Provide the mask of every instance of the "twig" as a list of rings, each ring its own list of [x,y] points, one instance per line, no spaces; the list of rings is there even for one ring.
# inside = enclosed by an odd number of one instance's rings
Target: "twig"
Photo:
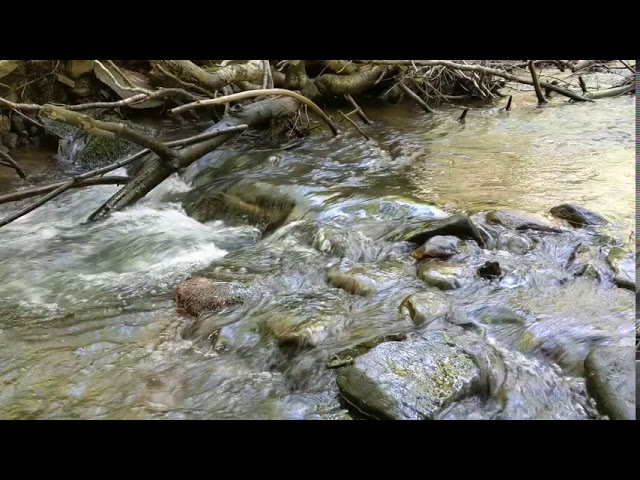
[[[132,81],[128,78],[112,60],[107,60],[107,62],[123,79],[130,87],[135,87],[135,86]]]
[[[271,69],[269,60],[263,60],[263,70],[264,68],[263,79],[262,88],[264,89],[268,89],[273,88],[273,79],[271,73]]]
[[[539,82],[538,77],[535,66],[533,60],[530,60],[528,64],[532,79],[536,95],[538,99],[538,104],[543,104],[548,103],[544,96]]]
[[[483,72],[503,78],[510,81],[529,85],[533,85],[533,81],[528,79],[519,77],[504,71],[475,64],[461,64],[445,60],[416,60],[415,63],[421,66],[443,66],[450,69]],[[555,92],[577,101],[593,101],[582,96],[567,89],[546,83],[547,82],[540,82],[541,86]],[[369,63],[385,65],[411,65],[411,61],[401,60],[377,60]]]
[[[513,97],[514,96],[510,95],[508,101],[508,102],[505,108],[505,111],[510,111],[511,109],[512,101]]]
[[[469,110],[469,108],[465,108],[462,113],[458,119],[458,122],[463,123],[464,123],[466,117]]]
[[[0,149],[0,157],[6,160],[1,163],[8,167],[15,169],[18,175],[23,179],[27,178],[26,174],[20,166],[9,154],[4,152]]]
[[[433,114],[436,112],[430,107],[417,95],[412,91],[408,87],[402,83],[399,83],[398,86],[416,102],[425,112]]]
[[[338,111],[347,121],[353,125],[356,129],[366,140],[370,140],[370,139],[360,128],[354,121],[342,112],[343,111],[338,110]]]
[[[636,74],[636,69],[635,69],[629,65],[623,60],[620,60],[620,61],[631,73]]]
[[[308,98],[290,90],[277,88],[270,89],[256,90],[241,92],[234,94],[228,95],[214,99],[203,100],[180,106],[170,110],[174,114],[200,107],[214,105],[218,105],[241,100],[265,95],[268,96],[282,95],[291,97],[308,106],[320,116],[330,128],[334,135],[338,135],[338,130],[328,116],[320,107]]]
[[[6,195],[0,196],[0,204],[12,202],[21,200],[35,196],[48,193],[62,186],[68,182],[62,182],[33,188],[10,193]],[[125,176],[107,176],[87,179],[76,182],[71,188],[79,188],[98,185],[109,185],[113,184],[118,185],[128,183],[129,177]]]
[[[579,83],[582,90],[583,94],[587,94],[587,87],[585,82],[582,76],[580,75],[579,74],[578,79]]]
[[[372,124],[371,120],[366,116],[360,107],[355,101],[352,97],[352,96],[347,94],[345,97],[351,104],[354,107],[355,111],[361,119],[365,124],[370,125]]]

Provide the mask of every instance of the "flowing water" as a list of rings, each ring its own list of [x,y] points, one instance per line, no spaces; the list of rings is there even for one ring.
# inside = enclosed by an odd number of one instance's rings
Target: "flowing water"
[[[529,96],[517,97],[511,113],[492,107],[472,108],[464,125],[455,121],[460,110],[445,109],[431,117],[410,106],[369,107],[367,112],[376,124],[365,129],[372,140],[367,142],[343,122],[339,138],[319,129],[292,149],[257,150],[240,141],[206,157],[163,184],[135,206],[94,225],[83,221],[119,188],[111,185],[72,191],[0,230],[0,418],[188,419],[217,418],[292,419],[351,418],[336,387],[336,371],[324,367],[329,355],[368,337],[415,328],[397,310],[402,298],[425,287],[416,275],[408,244],[383,240],[384,232],[402,225],[408,217],[440,218],[454,213],[506,208],[547,216],[551,206],[572,201],[598,212],[612,222],[605,232],[625,244],[634,228],[634,98],[624,97],[583,104],[558,103],[538,108]],[[518,240],[531,243],[526,254],[516,255],[504,249],[472,250],[467,261],[472,267],[494,258],[510,272],[497,283],[475,281],[448,292],[459,323],[474,320],[485,309],[508,308],[522,317],[521,324],[481,325],[482,335],[494,353],[485,357],[489,397],[465,399],[450,406],[438,418],[545,418],[590,418],[580,369],[587,351],[594,344],[633,345],[635,298],[632,292],[583,277],[571,278],[564,267],[573,248],[588,234],[577,232],[561,236],[539,234]],[[202,209],[186,214],[190,200],[217,189],[229,192],[257,192],[294,199],[296,206],[286,222],[263,237],[255,226],[230,217],[196,220]],[[219,279],[241,280],[252,291],[245,303],[195,321],[174,307],[174,286],[198,270]],[[357,296],[327,284],[325,269],[361,265],[377,274],[375,295]],[[275,342],[279,332],[304,329],[314,346],[290,350]],[[3,191],[19,183],[3,170],[0,185]],[[44,169],[37,179],[51,178],[52,171]],[[498,395],[504,400],[500,408],[492,400]]]

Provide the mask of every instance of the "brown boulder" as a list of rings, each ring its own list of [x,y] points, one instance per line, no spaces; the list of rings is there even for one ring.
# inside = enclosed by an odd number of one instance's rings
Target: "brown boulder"
[[[217,282],[205,277],[196,276],[188,279],[181,283],[176,287],[174,299],[178,307],[195,317],[204,312],[217,312],[228,306],[242,303],[242,297],[239,285],[231,283]]]

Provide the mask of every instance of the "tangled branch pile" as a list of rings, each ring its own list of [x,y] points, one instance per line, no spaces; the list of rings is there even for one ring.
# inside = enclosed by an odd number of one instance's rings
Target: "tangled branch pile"
[[[344,104],[352,110],[348,113],[337,112],[365,137],[369,138],[351,117],[356,114],[365,125],[372,123],[356,101],[364,97],[379,97],[392,102],[407,100],[417,103],[425,112],[434,113],[436,104],[472,99],[493,99],[506,95],[499,91],[510,83],[532,85],[541,104],[554,92],[573,101],[585,101],[628,93],[634,90],[633,78],[628,76],[615,88],[589,92],[579,74],[587,69],[608,68],[606,61],[531,61],[525,62],[421,60],[250,60],[246,61],[182,60],[101,61],[97,60],[47,61],[0,60],[0,164],[14,169],[24,178],[27,174],[10,155],[11,150],[36,139],[44,132],[51,136],[62,136],[44,124],[53,121],[103,136],[116,136],[137,144],[144,149],[134,155],[80,175],[65,183],[32,189],[0,197],[0,204],[43,194],[38,201],[0,221],[0,227],[15,220],[69,189],[99,184],[116,183],[126,185],[89,218],[94,220],[133,204],[174,172],[184,168],[247,128],[284,124],[289,132],[302,137],[310,130],[309,117],[300,110],[314,112],[337,135],[338,131],[334,121],[321,107]],[[106,111],[117,111],[120,116],[143,112],[167,116],[175,121],[188,122],[198,119],[212,119],[217,122],[205,133],[174,142],[163,143],[122,121],[105,121],[101,113]],[[546,81],[535,70],[549,64],[560,69],[573,71],[581,91],[570,82]],[[106,173],[124,166],[132,166],[129,177],[102,177]],[[634,67],[623,62],[624,66],[635,73]]]

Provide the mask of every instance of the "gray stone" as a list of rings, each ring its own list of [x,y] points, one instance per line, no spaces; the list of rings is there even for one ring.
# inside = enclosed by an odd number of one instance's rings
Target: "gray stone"
[[[460,239],[454,236],[435,236],[426,241],[424,244],[413,252],[412,256],[418,260],[425,258],[441,258],[446,259],[460,252],[461,248],[461,243]]]
[[[401,309],[407,312],[413,323],[417,326],[430,323],[437,319],[447,317],[451,312],[451,303],[448,297],[440,291],[434,289],[430,289],[410,295],[404,299],[401,305]]]
[[[575,226],[598,225],[606,224],[606,219],[595,213],[590,211],[583,207],[572,204],[562,204],[551,209],[550,212],[555,217],[567,220],[571,224]]]
[[[420,279],[424,281],[427,285],[438,288],[441,290],[453,290],[461,287],[463,283],[464,268],[462,266],[438,263],[430,262],[424,262],[418,268],[418,275]]]
[[[447,218],[435,220],[414,220],[387,235],[387,240],[398,241],[406,241],[414,243],[421,244],[433,237],[438,236],[452,235],[462,239],[474,240],[481,246],[485,246],[484,240],[478,229],[468,216],[463,214],[458,214]]]
[[[634,291],[636,290],[636,271],[635,256],[633,252],[619,247],[612,247],[607,257],[607,262],[612,268],[615,274],[614,278],[616,283],[620,287]]]
[[[635,354],[632,348],[620,347],[598,347],[591,351],[585,360],[584,365],[588,392],[595,399],[599,410],[613,420],[634,420],[636,416],[635,401],[636,397],[635,370]]]
[[[474,383],[479,378],[479,370],[469,355],[444,332],[430,332],[423,335],[415,336],[403,342],[390,342],[384,343],[356,358],[353,364],[340,368],[336,382],[343,397],[352,405],[365,414],[381,419],[431,419],[452,402],[468,395]]]

